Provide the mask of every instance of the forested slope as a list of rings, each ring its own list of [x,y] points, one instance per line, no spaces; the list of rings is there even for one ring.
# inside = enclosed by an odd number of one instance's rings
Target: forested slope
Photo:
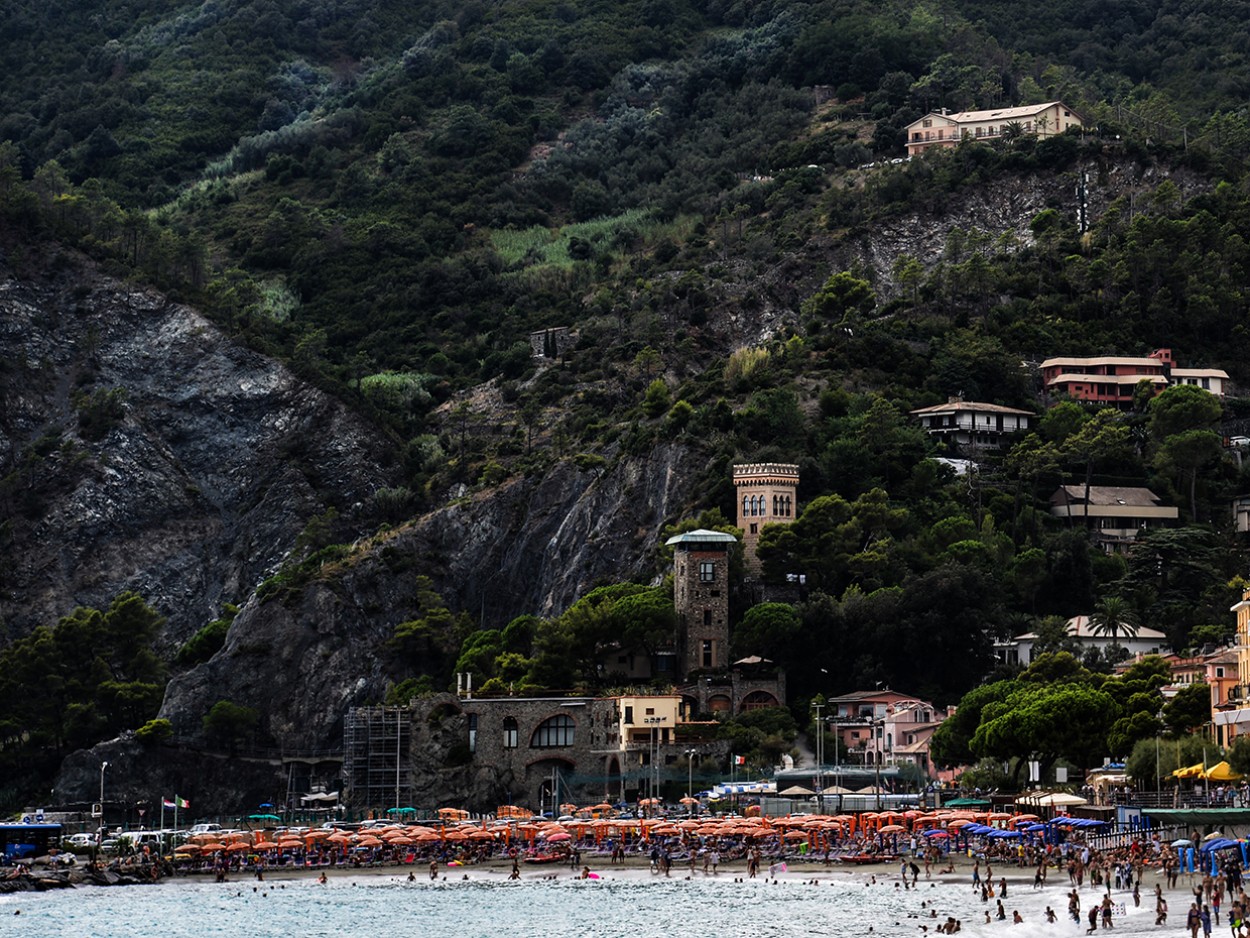
[[[309,594],[354,596],[353,570],[383,565],[403,581],[401,609],[372,596],[332,620],[375,630],[366,688],[323,696],[337,707],[378,697],[386,686],[442,687],[460,665],[487,679],[553,688],[599,683],[587,655],[612,637],[612,615],[564,617],[578,593],[614,577],[598,561],[619,558],[620,576],[650,583],[664,571],[660,529],[709,509],[732,518],[731,463],[748,458],[799,462],[811,518],[773,548],[771,579],[804,566],[814,586],[784,618],[742,625],[741,637],[791,668],[794,699],[883,679],[954,700],[990,668],[989,641],[1119,597],[1183,649],[1226,633],[1244,562],[1226,505],[1249,481],[1219,437],[1244,430],[1250,409],[1237,393],[1219,410],[1160,420],[1148,402],[1112,421],[1062,406],[971,481],[953,478],[926,458],[940,452],[905,416],[949,396],[1042,408],[1034,364],[1045,356],[1174,349],[1181,363],[1222,367],[1244,384],[1250,347],[1245,321],[1250,213],[1242,160],[1248,143],[1243,3],[1196,11],[1186,4],[810,3],[579,2],[416,4],[393,1],[18,2],[0,10],[0,242],[18,294],[65,275],[53,245],[201,311],[232,342],[274,359],[370,424],[369,470],[339,492],[310,486],[272,526],[264,561],[204,576],[214,600],[145,592],[183,637],[201,620],[207,631],[173,668],[193,692],[166,708],[195,733],[208,684],[189,670],[216,655],[222,696],[260,709],[283,692],[249,684],[250,630],[282,632]],[[102,466],[129,458],[113,429],[156,428],[139,375],[74,366],[98,338],[85,331],[60,358],[6,357],[5,414],[26,387],[47,387],[48,406],[7,422],[0,462],[0,570],[22,571],[33,526],[71,498],[87,453]],[[1186,527],[1152,536],[1152,556],[1106,557],[1045,515],[1045,500],[1061,481],[1148,486],[1181,508]],[[1038,140],[1023,134],[903,162],[902,127],[931,109],[1005,106],[1061,98],[1086,118],[1085,131]],[[135,571],[56,589],[10,617],[14,656],[28,627],[154,580],[167,553]],[[633,524],[594,526],[587,506],[621,506],[624,493],[641,502]],[[530,332],[568,326],[570,344],[548,360],[532,357]],[[490,536],[542,552],[536,530],[565,536],[543,561],[498,551]],[[56,324],[37,316],[10,347],[40,348]],[[506,574],[483,589],[462,571],[485,555]],[[60,754],[68,734],[31,735],[14,719],[12,737]],[[836,688],[823,687],[815,648],[840,649]],[[290,714],[250,728],[253,740],[274,742]],[[280,452],[295,480],[308,478],[307,455]],[[547,617],[508,633],[503,628],[521,612]],[[29,605],[11,573],[6,602]],[[308,723],[334,734],[330,712]]]

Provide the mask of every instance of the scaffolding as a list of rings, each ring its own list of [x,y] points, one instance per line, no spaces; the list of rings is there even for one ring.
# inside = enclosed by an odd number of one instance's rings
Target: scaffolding
[[[357,811],[371,810],[380,814],[390,809],[409,807],[413,792],[410,761],[411,713],[407,707],[372,706],[350,709],[345,720],[343,778],[345,789],[344,802]]]

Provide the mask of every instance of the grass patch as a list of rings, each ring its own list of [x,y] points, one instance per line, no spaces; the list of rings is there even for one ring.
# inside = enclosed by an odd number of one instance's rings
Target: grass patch
[[[618,215],[567,225],[554,230],[539,226],[523,229],[502,229],[491,232],[492,246],[508,268],[525,269],[552,267],[564,270],[571,269],[576,260],[588,260],[605,253],[616,255],[628,249],[640,240],[647,242],[653,241],[666,227],[655,221],[649,210],[635,209]]]

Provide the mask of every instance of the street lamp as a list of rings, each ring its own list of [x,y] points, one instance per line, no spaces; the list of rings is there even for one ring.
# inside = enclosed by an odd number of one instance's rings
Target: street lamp
[[[693,758],[698,753],[696,749],[691,748],[686,750],[684,754],[688,756],[688,776],[687,797],[693,799],[692,788],[692,774]],[[693,807],[694,801],[688,802],[688,813],[693,816]]]
[[[814,779],[816,789],[821,807],[821,813],[823,813],[824,796],[823,791],[823,745],[824,725],[821,719],[821,712],[824,706],[823,700],[821,703],[812,703],[814,714],[816,733],[815,747],[816,767]]]
[[[110,763],[103,760],[100,769],[100,824],[102,829],[105,825],[104,792],[104,782],[105,772]]]
[[[874,748],[875,784],[876,812],[881,812],[881,793],[880,770],[882,755],[884,719],[874,721]]]

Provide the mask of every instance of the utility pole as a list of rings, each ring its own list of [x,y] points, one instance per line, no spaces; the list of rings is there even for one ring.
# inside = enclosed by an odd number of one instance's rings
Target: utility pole
[[[822,711],[824,707],[823,698],[816,698],[822,701],[812,705],[816,730],[815,750],[816,768],[814,779],[816,790],[823,813],[823,723],[821,719]]]

